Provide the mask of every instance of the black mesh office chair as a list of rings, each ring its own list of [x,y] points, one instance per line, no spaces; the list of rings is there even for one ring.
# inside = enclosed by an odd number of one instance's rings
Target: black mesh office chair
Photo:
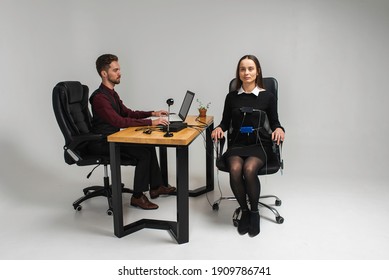
[[[105,155],[93,154],[88,151],[88,145],[93,142],[103,139],[103,135],[91,133],[91,115],[88,106],[89,90],[87,86],[77,81],[60,82],[54,87],[52,97],[53,107],[57,122],[65,139],[64,154],[65,162],[70,165],[75,164],[79,166],[83,166],[96,165],[88,175],[88,178],[96,167],[100,165],[104,165],[104,182],[103,186],[91,186],[83,189],[84,196],[76,200],[73,204],[74,209],[78,211],[82,209],[81,203],[84,201],[93,197],[102,196],[107,197],[109,207],[106,214],[113,215],[111,200],[112,193],[108,175],[109,155]],[[122,160],[122,165],[136,165],[136,160],[125,156]],[[130,194],[131,190],[123,187],[122,191]]]
[[[273,154],[268,156],[268,160],[266,165],[258,171],[258,176],[269,175],[274,174],[283,169],[282,148],[282,142],[280,146],[275,143],[274,142],[273,149]],[[226,140],[222,138],[217,145],[216,154],[216,165],[219,170],[225,172],[229,172],[227,166],[223,162],[218,160],[223,153],[224,144]],[[278,99],[278,83],[276,79],[271,77],[267,77],[263,79],[264,81],[264,87],[269,91],[273,93]],[[274,213],[276,222],[280,224],[284,222],[284,218],[280,216],[280,215],[276,208],[269,204],[260,201],[258,205],[265,207]],[[234,196],[221,196],[218,200],[214,202],[213,209],[217,211],[219,209],[219,205],[222,200],[236,200]],[[277,196],[273,195],[266,195],[264,196],[260,196],[260,200],[273,198],[275,201],[274,206],[281,206],[281,200]],[[233,222],[236,227],[238,224],[240,212],[240,208],[237,208],[233,215]],[[237,90],[236,79],[233,79],[230,83],[229,87],[229,91]],[[227,135],[228,138],[228,132]]]

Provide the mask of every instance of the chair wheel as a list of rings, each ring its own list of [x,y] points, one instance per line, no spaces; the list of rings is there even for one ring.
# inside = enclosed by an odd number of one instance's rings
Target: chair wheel
[[[214,211],[218,211],[219,209],[219,204],[218,203],[214,203],[212,207],[212,208]]]
[[[78,205],[74,206],[74,209],[77,211],[81,211],[82,210],[82,206],[81,205]]]
[[[276,200],[275,203],[276,206],[281,206],[282,203],[281,200]]]
[[[278,224],[282,224],[284,222],[284,218],[280,216],[278,216],[277,218],[276,216],[276,221]]]
[[[109,209],[106,211],[107,215],[112,216],[113,214],[113,210],[111,209]]]

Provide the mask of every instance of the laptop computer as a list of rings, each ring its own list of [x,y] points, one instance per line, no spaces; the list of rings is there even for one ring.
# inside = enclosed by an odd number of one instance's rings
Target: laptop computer
[[[184,122],[187,116],[191,105],[194,98],[195,93],[192,92],[188,90],[186,93],[182,103],[178,114],[174,113],[170,113],[169,117],[169,121],[170,123],[179,122]],[[161,117],[150,117],[148,118],[153,120],[157,119]]]
[[[182,103],[178,114],[172,113],[171,112],[168,118],[170,124],[167,126],[162,127],[162,131],[166,131],[169,129],[170,132],[177,132],[187,127],[187,123],[184,122],[187,116],[195,94],[192,92],[188,90],[186,93]]]
[[[187,91],[184,98],[182,103],[178,114],[172,113],[171,112],[168,118],[168,119],[171,124],[173,123],[180,122],[184,122],[187,116],[191,105],[194,98],[195,93],[192,92],[188,90]]]
[[[187,124],[184,122],[187,116],[193,100],[195,95],[196,94],[192,92],[188,90],[187,90],[178,114],[174,113],[170,113],[168,117],[170,123],[169,125],[169,131],[173,132],[177,132],[187,127]],[[160,126],[162,131],[167,131],[168,127],[168,126]],[[149,118],[153,120],[158,118],[160,117],[151,117]]]

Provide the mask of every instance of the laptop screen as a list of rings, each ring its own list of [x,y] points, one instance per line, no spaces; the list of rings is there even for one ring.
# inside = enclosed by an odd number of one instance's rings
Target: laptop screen
[[[180,118],[184,121],[186,118],[190,108],[192,102],[194,98],[195,93],[192,92],[188,90],[189,91],[187,91],[180,109],[178,114]]]

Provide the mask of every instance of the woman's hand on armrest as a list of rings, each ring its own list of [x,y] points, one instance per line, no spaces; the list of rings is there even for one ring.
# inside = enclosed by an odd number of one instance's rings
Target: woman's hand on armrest
[[[216,141],[224,137],[224,133],[222,129],[220,127],[216,127],[212,132],[211,134],[211,138],[215,141]]]
[[[272,140],[278,143],[276,144],[278,145],[282,142],[283,142],[285,138],[285,134],[283,130],[281,128],[277,128],[273,131],[272,136]]]

